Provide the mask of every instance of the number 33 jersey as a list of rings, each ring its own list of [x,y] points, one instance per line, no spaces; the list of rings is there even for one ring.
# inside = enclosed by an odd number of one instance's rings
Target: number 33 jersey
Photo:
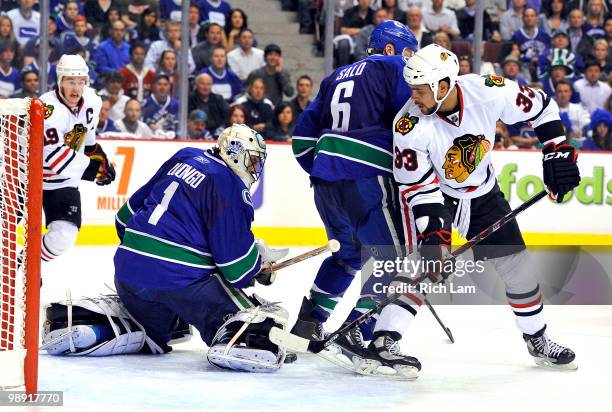
[[[40,98],[44,104],[44,145],[43,172],[43,190],[50,190],[65,187],[78,187],[80,180],[90,163],[89,157],[84,154],[85,146],[95,145],[96,130],[99,119],[99,114],[102,103],[101,99],[92,88],[86,87],[79,103],[75,110],[70,109],[63,101],[56,90],[45,93]]]
[[[449,115],[439,113],[429,116],[423,115],[411,98],[398,113],[394,120],[394,176],[400,187],[404,207],[428,203],[443,203],[442,192],[455,198],[466,199],[478,197],[490,191],[496,180],[491,160],[491,152],[495,143],[496,121],[500,120],[507,124],[530,121],[534,128],[538,128],[546,136],[547,127],[560,121],[557,104],[541,91],[522,86],[515,82],[498,76],[483,76],[469,74],[458,77],[456,86],[459,100],[459,110]],[[557,141],[560,136],[549,136],[549,140]],[[555,126],[551,131],[559,130]]]

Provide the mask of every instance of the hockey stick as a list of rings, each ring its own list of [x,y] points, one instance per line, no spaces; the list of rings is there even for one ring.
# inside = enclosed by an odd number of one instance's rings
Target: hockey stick
[[[322,340],[309,340],[290,333],[276,327],[272,328],[269,335],[270,340],[274,343],[296,352],[305,352],[318,353],[330,345],[340,336],[351,329],[369,319],[389,304],[394,302],[405,294],[398,292],[389,296],[378,303],[374,307],[351,322],[346,324]],[[451,253],[451,259],[454,259],[485,239],[498,230],[507,223],[547,195],[546,190],[542,190],[530,199],[498,220]],[[430,273],[426,273],[406,283],[410,285],[418,284],[429,277]]]
[[[330,239],[326,245],[320,247],[296,256],[278,263],[273,264],[270,268],[265,271],[269,272],[273,272],[287,267],[323,253],[330,251],[333,253],[337,252],[340,248],[340,243],[334,239]]]
[[[428,297],[424,297],[424,302],[432,314],[444,331],[448,337],[451,342],[451,343],[455,343],[455,341],[451,331],[442,321],[441,319],[427,298]]]

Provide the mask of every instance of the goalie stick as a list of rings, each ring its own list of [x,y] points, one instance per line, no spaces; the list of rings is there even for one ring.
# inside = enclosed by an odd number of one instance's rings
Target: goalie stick
[[[302,261],[329,251],[333,253],[337,252],[340,248],[340,243],[334,239],[330,239],[326,245],[320,247],[296,256],[292,258],[273,264],[270,268],[262,270],[268,272],[273,272],[287,267]]]
[[[346,324],[322,340],[309,340],[290,333],[281,329],[274,327],[270,330],[269,338],[274,343],[296,352],[305,352],[318,353],[330,345],[340,336],[349,330],[364,322],[376,314],[384,307],[400,298],[404,293],[398,292],[387,297],[378,303],[374,307],[351,322]],[[464,253],[499,229],[500,228],[547,195],[547,191],[543,190],[498,220],[451,253],[451,260]],[[429,277],[429,273],[426,273],[408,282],[409,285],[414,285],[423,281]]]

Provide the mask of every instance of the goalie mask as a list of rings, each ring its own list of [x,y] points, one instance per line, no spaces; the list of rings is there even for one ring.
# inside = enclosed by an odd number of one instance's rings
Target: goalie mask
[[[218,142],[221,157],[225,162],[241,179],[248,189],[258,180],[263,170],[266,157],[266,145],[261,134],[247,126],[243,124],[235,124],[225,129],[219,137]]]

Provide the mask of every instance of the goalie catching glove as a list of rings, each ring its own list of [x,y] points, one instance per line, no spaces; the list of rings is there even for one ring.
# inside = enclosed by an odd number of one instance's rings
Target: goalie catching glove
[[[276,273],[270,270],[272,264],[284,258],[288,254],[289,250],[288,248],[278,249],[269,248],[263,239],[255,239],[255,243],[262,260],[261,269],[259,273],[255,276],[255,280],[259,283],[267,286],[272,284],[275,279]]]
[[[566,143],[558,145],[554,143],[549,143],[544,146],[543,151],[543,179],[549,193],[549,196],[558,203],[562,202],[565,195],[580,183],[580,175],[577,163],[578,156],[574,147]]]
[[[97,143],[94,145],[85,147],[85,154],[92,160],[99,162],[100,164],[99,168],[96,174],[95,180],[96,184],[101,186],[110,184],[115,178],[116,174],[115,169],[113,164],[109,161],[107,156],[100,145]]]
[[[218,330],[207,354],[207,358],[212,365],[225,369],[253,372],[262,372],[267,373],[274,372],[282,366],[286,353],[284,348],[276,345],[269,340],[269,334],[272,327],[287,329],[288,312],[278,304],[266,302],[254,295],[255,299],[262,301],[260,305],[239,312],[230,317]]]

